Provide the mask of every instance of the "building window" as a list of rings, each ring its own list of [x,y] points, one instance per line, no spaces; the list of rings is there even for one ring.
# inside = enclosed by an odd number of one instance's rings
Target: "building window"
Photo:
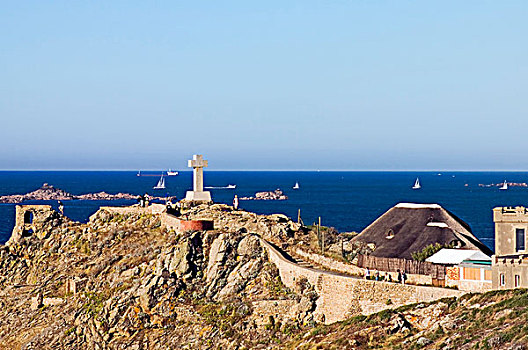
[[[519,287],[520,285],[520,275],[515,275],[515,287]]]
[[[500,286],[505,286],[505,276],[502,272],[500,275]]]
[[[516,251],[524,251],[525,249],[525,229],[523,228],[517,228],[516,231]]]
[[[463,276],[464,280],[480,280],[481,278],[481,273],[479,268],[475,268],[465,267],[463,269]]]
[[[490,270],[485,270],[484,275],[484,280],[489,281],[493,280],[492,279],[492,271]]]

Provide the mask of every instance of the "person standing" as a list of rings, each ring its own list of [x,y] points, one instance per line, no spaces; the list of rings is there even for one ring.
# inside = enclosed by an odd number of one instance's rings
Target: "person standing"
[[[397,283],[401,283],[402,279],[402,275],[399,269],[396,271],[398,272],[397,277]]]
[[[365,280],[369,280],[370,278],[370,272],[369,268],[366,268],[365,275]]]
[[[238,210],[239,202],[238,196],[236,195],[235,194],[233,201],[233,206],[235,210]]]
[[[59,212],[62,214],[60,215],[64,215],[64,206],[62,202],[60,201],[58,201],[58,202],[59,207],[58,205]]]
[[[402,272],[402,284],[405,284],[407,279],[407,276],[405,270]]]

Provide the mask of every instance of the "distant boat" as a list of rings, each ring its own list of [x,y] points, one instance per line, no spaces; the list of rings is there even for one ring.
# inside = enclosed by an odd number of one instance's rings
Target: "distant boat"
[[[169,169],[167,172],[167,176],[176,176],[178,175],[178,171],[172,171],[172,169]]]
[[[165,186],[165,180],[163,175],[162,175],[156,186],[153,187],[153,189],[163,189],[167,188]]]
[[[299,189],[300,187],[298,182],[297,181],[293,187],[293,189]]]
[[[416,178],[416,180],[412,188],[414,190],[420,189],[421,187],[419,180],[419,178]]]
[[[141,171],[138,171],[137,175],[135,176],[141,176]]]
[[[229,184],[226,186],[206,186],[203,188],[208,189],[235,189],[237,186],[234,184]]]
[[[503,184],[499,189],[502,190],[508,190],[508,185],[506,181],[506,179]]]

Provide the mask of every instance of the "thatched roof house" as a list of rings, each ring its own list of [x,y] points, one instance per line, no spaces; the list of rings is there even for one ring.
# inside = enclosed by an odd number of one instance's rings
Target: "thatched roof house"
[[[468,224],[437,204],[423,204],[401,203],[390,209],[362,231],[359,235],[355,237],[353,241],[375,244],[375,249],[370,255],[378,257],[412,259],[412,253],[419,252],[429,245],[437,243],[444,246],[450,245],[455,248],[464,249],[477,249],[490,256],[494,253],[473,235]]]

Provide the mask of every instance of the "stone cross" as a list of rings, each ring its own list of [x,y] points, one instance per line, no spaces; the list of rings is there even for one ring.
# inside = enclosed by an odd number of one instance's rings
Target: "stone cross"
[[[188,167],[193,167],[193,191],[187,191],[186,200],[191,201],[200,201],[211,202],[211,196],[209,191],[203,191],[203,168],[208,166],[208,161],[203,159],[203,155],[193,155],[193,159],[188,161]]]
[[[203,155],[193,155],[193,159],[188,161],[188,167],[193,167],[193,191],[198,192],[203,192],[203,168],[208,166],[208,161],[203,159]]]

